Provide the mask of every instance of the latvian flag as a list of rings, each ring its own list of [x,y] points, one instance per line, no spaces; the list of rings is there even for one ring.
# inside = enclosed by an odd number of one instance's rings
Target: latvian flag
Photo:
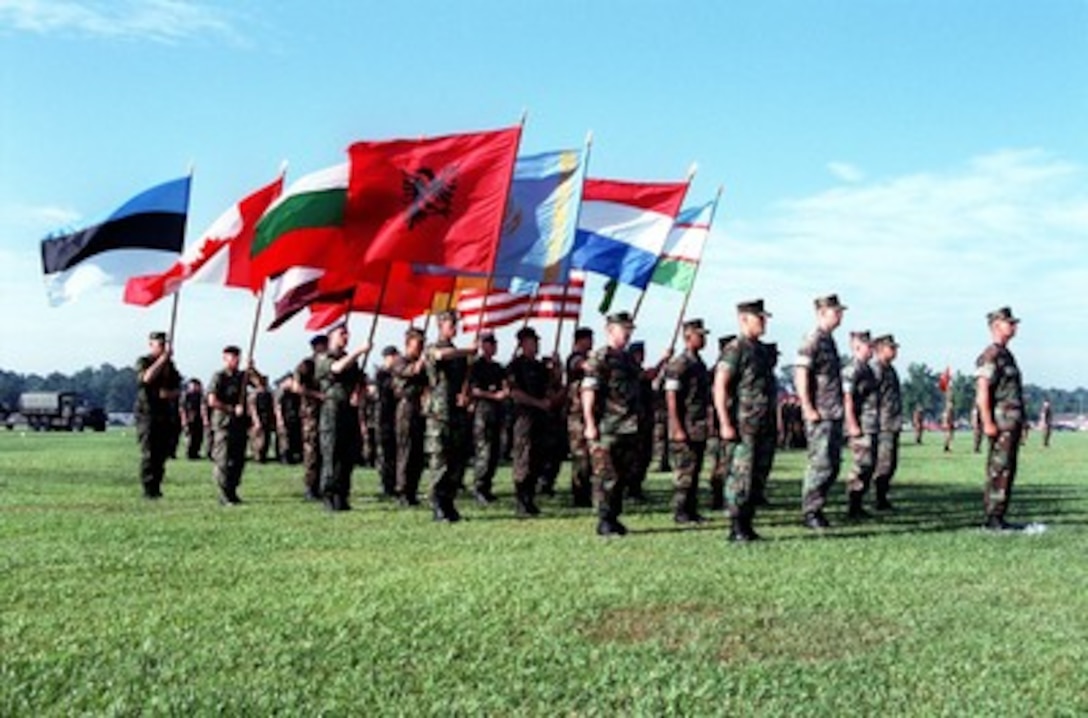
[[[645,289],[653,274],[656,263],[679,211],[688,187],[689,182],[649,183],[586,179],[571,266],[604,275],[640,289]]]
[[[458,296],[456,307],[461,316],[463,332],[473,333],[480,329],[494,329],[530,319],[579,319],[585,280],[584,273],[575,271],[570,274],[569,284],[540,284],[537,293],[530,295],[498,291],[487,295],[485,308],[485,293],[483,289],[464,289]]]
[[[712,202],[702,206],[685,209],[678,216],[672,230],[669,234],[652,276],[652,283],[684,292],[691,290],[699,263],[708,237],[716,203]]]

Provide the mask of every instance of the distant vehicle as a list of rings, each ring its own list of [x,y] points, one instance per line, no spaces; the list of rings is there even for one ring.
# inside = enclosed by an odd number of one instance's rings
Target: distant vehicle
[[[88,407],[78,392],[62,392],[40,391],[23,393],[20,397],[20,411],[29,428],[36,431],[53,430],[82,431],[87,427],[97,431],[106,431],[106,413],[100,408]]]

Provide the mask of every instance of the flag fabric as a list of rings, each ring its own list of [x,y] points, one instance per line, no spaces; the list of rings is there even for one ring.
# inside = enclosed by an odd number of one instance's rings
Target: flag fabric
[[[110,284],[119,284],[132,276],[161,271],[170,265],[174,255],[182,251],[189,204],[191,178],[187,176],[157,185],[135,196],[101,222],[74,232],[44,239],[41,245],[42,264],[50,304],[57,306],[77,297],[87,290]]]
[[[689,183],[648,183],[593,179],[587,179],[585,183],[571,267],[599,273],[640,289],[645,289],[653,274],[655,266],[685,196]]]
[[[302,176],[294,182],[268,209],[257,223],[253,240],[251,244],[249,280],[251,288],[258,290],[266,280],[279,275],[294,267],[325,268],[334,264],[344,244],[344,216],[348,187],[349,167],[347,162]]]
[[[691,290],[699,263],[710,231],[710,223],[714,214],[715,202],[711,202],[699,207],[688,208],[680,212],[668,236],[651,278],[652,283],[668,287],[679,291],[686,292]]]
[[[124,302],[132,304],[147,306],[178,290],[183,282],[206,283],[229,287],[250,288],[250,250],[258,221],[283,189],[283,175],[252,193],[233,205],[209,226],[198,242],[187,248],[178,261],[163,273],[130,278],[125,285]]]
[[[320,301],[346,303],[351,297],[352,287],[344,287],[338,292],[323,290],[319,283],[325,272],[320,268],[297,266],[289,268],[282,273],[268,280],[266,292],[272,299],[273,319],[268,327],[270,331],[276,329],[313,304]]]
[[[570,319],[577,320],[580,312],[584,288],[584,274],[580,272],[571,272],[569,284],[555,283],[540,284],[535,294],[519,294],[506,291],[493,291],[486,295],[486,311],[485,306],[485,291],[481,289],[469,289],[461,292],[456,305],[461,318],[463,330],[468,333],[483,329],[494,329],[522,321],[527,318]]]
[[[463,272],[489,273],[492,268],[510,188],[521,130],[516,127],[500,130],[423,139],[355,143],[349,148],[350,176],[346,214],[347,248],[342,260],[356,276],[361,275],[368,263],[401,262],[439,266]]]
[[[598,308],[599,313],[606,316],[610,311],[619,285],[615,278],[608,279],[603,288],[602,297],[599,303]]]
[[[368,279],[351,285],[350,300],[333,290],[331,301],[321,297],[310,303],[311,316],[307,323],[307,329],[324,328],[343,316],[347,311],[368,313],[400,319],[412,319],[430,310],[437,295],[449,295],[458,281],[458,277],[445,275],[418,274],[412,264],[394,263],[385,270],[381,270],[379,265],[371,265]],[[382,287],[383,283],[387,286],[383,296]]]
[[[570,253],[573,246],[584,175],[581,151],[565,150],[518,158],[496,255],[494,273],[496,286],[505,286],[518,293],[531,293],[539,283],[555,283],[568,274]]]

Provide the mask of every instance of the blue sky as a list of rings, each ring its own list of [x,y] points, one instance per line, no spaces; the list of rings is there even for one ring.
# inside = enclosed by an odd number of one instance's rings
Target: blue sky
[[[1076,357],[1088,353],[1084,247],[1088,224],[1088,4],[1080,0],[1029,3],[1004,0],[780,0],[701,2],[343,2],[0,0],[0,302],[0,369],[66,372],[101,362],[127,364],[144,349],[147,331],[168,324],[169,301],[145,310],[121,305],[120,290],[106,289],[54,310],[47,305],[38,260],[38,240],[53,228],[96,220],[145,187],[194,169],[190,241],[230,204],[270,179],[286,159],[290,178],[339,162],[353,140],[416,136],[513,124],[526,108],[525,152],[578,146],[589,129],[595,133],[589,175],[630,179],[680,179],[693,160],[700,165],[688,203],[706,202],[721,183],[726,191],[689,313],[704,317],[717,335],[735,329],[734,303],[762,296],[775,315],[768,332],[789,357],[812,322],[811,298],[836,290],[851,307],[843,326],[897,334],[902,359],[969,372],[988,337],[983,316],[1006,303],[1025,319],[1013,347],[1029,382],[1070,388],[1088,383]],[[224,343],[246,343],[255,302],[243,293],[198,287],[183,292],[178,329],[178,363],[184,374],[211,375]],[[680,295],[653,288],[643,304],[638,331],[654,355],[664,347],[679,308]],[[274,373],[285,371],[307,348],[300,322],[258,339],[257,364]],[[390,321],[379,326],[378,343],[396,341],[405,325]],[[594,325],[599,283],[592,282],[583,319]],[[357,339],[366,334],[367,318],[352,319]]]

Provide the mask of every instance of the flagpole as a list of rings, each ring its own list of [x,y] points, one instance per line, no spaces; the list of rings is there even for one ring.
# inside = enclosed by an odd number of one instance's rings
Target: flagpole
[[[523,329],[528,327],[533,312],[534,306],[537,300],[539,293],[539,283],[533,291],[528,307],[523,317],[522,326]]]
[[[391,272],[392,263],[389,263],[383,278],[367,339],[367,347],[362,359],[362,365],[365,370],[372,348],[377,326],[381,313]]]
[[[637,319],[641,306],[650,282],[647,280],[647,286],[641,288],[640,293],[632,311],[632,319]],[[686,181],[689,187],[697,171],[697,163],[693,162],[688,171]],[[654,271],[660,259],[660,252],[654,262]],[[652,271],[651,276],[652,279]]]
[[[559,356],[566,306],[568,300],[570,284],[570,259],[568,255],[566,274],[554,344],[553,355]],[[574,229],[576,238],[578,224],[580,217],[582,203],[581,198],[584,193],[585,180],[588,174],[588,166],[592,145],[593,133],[590,129],[585,136],[582,164],[582,190],[579,196],[579,200],[574,219],[575,225]],[[579,317],[575,319],[576,328],[580,318],[581,303],[579,303]]]
[[[702,261],[702,252],[695,266],[690,284],[685,294],[669,347],[674,349],[680,332],[686,311]],[[709,236],[717,211],[723,191],[723,186],[719,185],[709,219],[707,225],[707,237],[704,241],[703,253],[705,253],[705,242],[709,240]]]
[[[176,350],[175,334],[181,288],[180,283],[173,296],[169,327],[167,335],[172,353]],[[188,226],[188,218],[191,207],[192,182],[194,174],[195,163],[190,162],[188,170],[189,181],[186,201],[186,210],[183,222],[182,232],[183,236],[183,244],[182,253],[184,253],[184,241]]]

